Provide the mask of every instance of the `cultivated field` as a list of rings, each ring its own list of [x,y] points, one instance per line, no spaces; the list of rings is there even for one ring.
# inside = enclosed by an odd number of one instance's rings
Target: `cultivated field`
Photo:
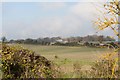
[[[83,70],[90,69],[90,66],[94,64],[94,62],[98,59],[100,55],[106,54],[106,52],[110,51],[110,50],[102,48],[98,48],[82,47],[77,47],[61,46],[47,46],[35,45],[19,44],[25,48],[27,48],[27,49],[35,51],[36,53],[41,55],[54,62],[55,63],[56,63],[62,67],[62,70],[66,71],[64,72],[69,72],[73,71],[73,66],[74,64],[78,64],[83,67]],[[9,45],[11,45],[10,43]]]

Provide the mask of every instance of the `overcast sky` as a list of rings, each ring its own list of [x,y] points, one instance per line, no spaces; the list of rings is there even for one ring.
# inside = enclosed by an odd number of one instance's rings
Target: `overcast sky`
[[[88,2],[6,2],[8,3],[4,2],[2,4],[2,36],[6,36],[9,39],[21,39],[30,38],[49,37],[53,37],[58,36],[62,37],[79,36],[84,36],[94,34],[96,34],[93,25],[91,21],[91,19],[94,19],[96,14],[98,14],[98,12],[93,4],[94,3]],[[111,35],[113,34],[110,29],[105,29],[105,30],[97,34],[112,36]],[[100,4],[98,1],[97,4]]]

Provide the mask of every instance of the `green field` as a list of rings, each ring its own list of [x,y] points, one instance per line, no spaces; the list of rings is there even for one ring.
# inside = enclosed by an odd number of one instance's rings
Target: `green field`
[[[35,51],[36,53],[41,55],[42,56],[43,56],[52,61],[55,63],[58,63],[56,64],[61,65],[64,71],[68,72],[73,70],[73,64],[77,64],[75,63],[79,64],[85,68],[82,69],[89,69],[91,65],[93,65],[96,60],[97,60],[99,56],[104,54],[109,51],[110,51],[110,50],[102,48],[98,48],[82,47],[78,47],[62,46],[47,46],[37,45],[33,45],[21,44],[19,44],[25,48],[27,48],[27,49]],[[57,56],[57,58],[54,57]],[[10,43],[9,45],[11,45]]]

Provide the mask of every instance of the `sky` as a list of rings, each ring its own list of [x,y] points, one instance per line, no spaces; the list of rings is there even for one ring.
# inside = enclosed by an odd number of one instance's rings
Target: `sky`
[[[111,1],[113,0],[1,0],[1,2],[100,2]],[[118,1],[119,1],[120,0],[118,0]]]
[[[6,36],[8,40],[13,39],[23,39],[30,38],[49,37],[54,37],[59,36],[65,38],[65,37],[78,36],[83,36],[92,35],[94,34],[110,36],[114,34],[115,33],[112,33],[110,29],[105,29],[105,30],[98,33],[97,34],[91,21],[92,19],[95,20],[95,16],[100,13],[98,12],[97,8],[96,10],[94,3],[89,2],[64,2],[60,1],[62,2],[2,2],[2,28],[0,28],[1,29],[0,32],[2,32],[2,36]],[[101,4],[101,2],[97,2],[96,4]]]

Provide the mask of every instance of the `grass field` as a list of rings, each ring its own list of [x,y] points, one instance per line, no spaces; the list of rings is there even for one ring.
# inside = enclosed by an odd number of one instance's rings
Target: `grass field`
[[[62,70],[64,70],[66,72],[71,72],[73,69],[73,64],[78,64],[82,66],[84,70],[85,69],[89,69],[91,65],[93,65],[96,60],[97,60],[99,56],[105,54],[105,53],[110,51],[110,50],[102,48],[98,48],[82,47],[78,47],[62,46],[47,46],[35,45],[19,44],[25,48],[27,48],[27,49],[35,51],[36,53],[41,55],[42,56],[43,56],[57,64],[62,66]]]

